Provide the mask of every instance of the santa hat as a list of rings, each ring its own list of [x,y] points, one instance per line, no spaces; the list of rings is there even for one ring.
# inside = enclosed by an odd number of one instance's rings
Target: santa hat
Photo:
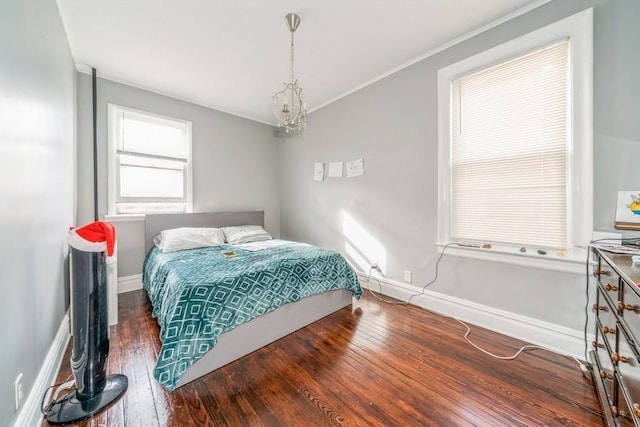
[[[106,251],[108,257],[113,256],[116,240],[115,228],[111,223],[100,221],[96,221],[77,228],[71,228],[68,237],[68,243],[73,248],[87,252],[102,252]]]

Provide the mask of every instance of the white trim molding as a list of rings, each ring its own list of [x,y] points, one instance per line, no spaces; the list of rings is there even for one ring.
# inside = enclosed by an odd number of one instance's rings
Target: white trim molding
[[[118,278],[118,294],[123,293],[129,292],[142,289],[142,274],[133,275],[121,277]]]
[[[69,311],[64,316],[51,346],[35,381],[24,403],[14,424],[15,427],[32,426],[38,426],[42,424],[41,404],[42,398],[48,387],[54,384],[59,371],[66,348],[70,338],[69,327]]]
[[[140,221],[144,221],[146,217],[145,214],[127,214],[109,215],[109,214],[104,216],[104,220],[108,222],[125,222]]]
[[[423,293],[415,296],[411,300],[411,304],[447,317],[458,319],[547,349],[557,353],[583,360],[585,347],[584,332],[525,316],[427,290]],[[384,279],[359,272],[357,274],[363,287],[406,302],[411,296],[421,292],[420,289],[389,279]],[[592,333],[587,335],[588,343],[595,339]]]

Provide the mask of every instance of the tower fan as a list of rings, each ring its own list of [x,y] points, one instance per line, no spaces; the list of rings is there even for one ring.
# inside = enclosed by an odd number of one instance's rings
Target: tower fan
[[[46,419],[53,424],[67,424],[91,417],[101,411],[124,395],[128,386],[127,376],[120,374],[106,375],[106,365],[109,349],[107,275],[107,264],[115,249],[115,229],[112,224],[98,221],[97,198],[97,174],[96,147],[97,143],[96,120],[96,70],[93,68],[93,122],[94,176],[94,200],[95,222],[71,230],[68,239],[71,252],[71,305],[72,315],[71,326],[73,334],[73,348],[70,362],[76,388],[60,398],[54,398],[45,411]]]

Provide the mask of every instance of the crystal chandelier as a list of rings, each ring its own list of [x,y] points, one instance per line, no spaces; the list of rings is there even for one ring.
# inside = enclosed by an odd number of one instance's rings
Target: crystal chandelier
[[[273,95],[274,107],[274,113],[279,127],[284,128],[286,132],[303,130],[306,126],[307,111],[303,96],[303,89],[297,85],[298,83],[294,76],[294,34],[300,23],[300,18],[297,14],[289,13],[285,18],[289,29],[291,33],[290,60],[290,82],[284,83],[284,87]]]

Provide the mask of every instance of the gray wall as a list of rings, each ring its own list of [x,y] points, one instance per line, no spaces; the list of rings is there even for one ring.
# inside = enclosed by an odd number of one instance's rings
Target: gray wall
[[[98,125],[99,215],[101,219],[107,212],[107,104],[111,103],[154,113],[191,121],[192,126],[193,180],[193,211],[265,210],[265,229],[275,236],[280,235],[280,214],[277,163],[277,144],[274,138],[272,127],[193,104],[100,78],[97,85],[98,99]],[[90,75],[78,73],[78,159],[78,207],[80,224],[93,221],[92,130],[92,88]],[[118,276],[123,277],[140,274],[144,257],[144,223],[140,221],[127,222],[115,222],[118,242]]]
[[[640,157],[640,56],[638,43],[640,39],[640,2],[636,0],[597,0],[595,8],[594,46],[594,157],[595,161],[594,178],[594,227],[600,230],[612,230],[618,190],[638,190],[640,186],[640,169],[637,164]],[[622,233],[635,238],[639,233]]]
[[[594,5],[595,69],[595,229],[612,230],[617,190],[639,188],[640,176],[636,164],[640,148],[640,92],[638,42],[640,38],[640,3],[636,0],[556,0],[426,59],[311,114],[307,129],[303,134],[280,140],[282,237],[317,243],[344,252],[350,240],[345,237],[344,213],[367,235],[362,240],[372,239],[383,248],[386,255],[385,277],[403,282],[403,270],[411,270],[416,290],[433,279],[437,250],[434,244],[437,238],[437,70],[441,68]],[[438,280],[429,290],[579,330],[583,323],[585,276],[455,257],[445,256],[440,266]],[[364,157],[365,176],[352,179],[327,179],[323,182],[312,182],[313,162],[351,160]]]
[[[0,326],[0,425],[12,425],[17,415],[14,409],[14,381],[19,373],[23,373],[25,400],[32,387],[60,325],[68,304],[67,253],[66,239],[69,227],[75,222],[74,179],[75,128],[75,70],[55,1],[47,0],[2,1],[0,20],[0,55],[2,63],[0,70],[0,157],[3,163],[0,172],[0,268],[1,275]]]

